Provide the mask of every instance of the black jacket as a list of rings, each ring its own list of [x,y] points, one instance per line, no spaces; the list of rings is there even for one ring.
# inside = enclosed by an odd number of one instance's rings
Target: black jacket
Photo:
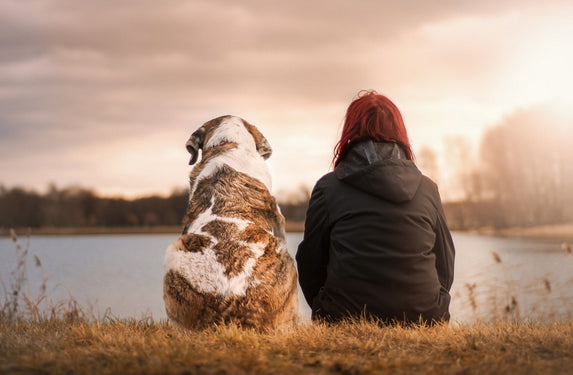
[[[449,320],[449,291],[453,281],[454,247],[446,222],[437,186],[428,178],[422,175],[413,162],[408,160],[400,146],[394,143],[379,143],[367,140],[353,146],[334,170],[321,178],[313,189],[306,218],[304,238],[299,246],[296,257],[300,283],[305,297],[313,312],[313,317],[335,321],[348,316],[372,316],[388,321],[394,320],[412,322]]]

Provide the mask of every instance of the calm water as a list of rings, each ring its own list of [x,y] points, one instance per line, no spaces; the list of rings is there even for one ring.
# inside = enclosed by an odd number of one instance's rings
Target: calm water
[[[37,236],[30,240],[27,266],[30,282],[29,295],[34,296],[38,293],[43,277],[47,276],[47,294],[55,302],[73,297],[96,314],[103,314],[107,307],[117,317],[132,317],[139,318],[151,316],[155,319],[166,319],[162,298],[162,264],[165,249],[170,242],[176,239],[176,235],[102,235],[98,236]],[[561,248],[561,242],[508,239],[461,233],[453,233],[457,252],[451,310],[453,321],[466,322],[477,319],[506,318],[554,320],[573,317],[573,255],[567,255]],[[9,238],[0,238],[0,279],[8,287],[11,279],[11,271],[16,267],[15,246]],[[293,255],[303,235],[292,233],[288,235],[289,249]],[[300,292],[300,315],[308,318],[310,311]],[[42,269],[35,265],[34,254],[42,261]],[[25,238],[20,238],[20,244],[25,245]]]

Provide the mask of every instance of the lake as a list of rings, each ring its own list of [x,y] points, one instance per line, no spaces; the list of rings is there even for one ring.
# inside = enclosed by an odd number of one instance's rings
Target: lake
[[[27,293],[33,297],[38,293],[43,278],[47,276],[47,294],[52,301],[69,300],[71,295],[85,308],[100,316],[109,308],[114,316],[121,318],[133,317],[137,318],[152,317],[157,320],[166,318],[162,298],[163,257],[165,249],[178,235],[108,235],[86,236],[34,236],[30,239],[27,266],[30,287]],[[524,320],[533,319],[548,321],[573,318],[573,255],[565,253],[558,241],[513,239],[454,232],[453,236],[456,248],[455,278],[451,293],[452,297],[451,311],[452,321],[462,323],[482,319],[486,320],[507,318]],[[10,287],[11,273],[16,267],[15,244],[8,238],[0,238],[0,279],[5,287]],[[303,235],[299,233],[289,233],[287,237],[290,253],[294,254]],[[310,310],[299,290],[299,309],[302,317],[308,319]],[[26,238],[22,236],[18,242],[25,248]],[[42,266],[37,267],[34,256],[40,259]]]

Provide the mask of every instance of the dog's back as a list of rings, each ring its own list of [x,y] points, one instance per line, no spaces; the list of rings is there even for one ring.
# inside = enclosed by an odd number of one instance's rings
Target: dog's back
[[[214,323],[235,321],[245,326],[260,328],[273,328],[291,325],[297,318],[297,279],[293,261],[287,251],[284,236],[284,220],[276,202],[263,182],[222,162],[225,152],[215,150],[210,155],[207,149],[201,163],[194,170],[191,177],[192,193],[187,214],[184,220],[185,228],[182,236],[168,248],[165,259],[164,297],[167,313],[170,319],[187,328],[202,328]],[[232,142],[226,142],[219,147],[234,149]]]

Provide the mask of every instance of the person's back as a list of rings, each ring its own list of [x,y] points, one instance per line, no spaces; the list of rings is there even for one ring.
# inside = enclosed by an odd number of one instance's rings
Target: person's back
[[[378,141],[371,137],[351,143],[337,161],[335,170],[319,180],[312,193],[305,225],[305,236],[297,253],[299,280],[305,296],[313,311],[313,317],[335,321],[348,316],[372,316],[388,321],[394,320],[412,322],[449,320],[449,291],[453,278],[453,266],[454,248],[445,220],[437,187],[431,180],[421,174],[402,145],[391,141]]]

